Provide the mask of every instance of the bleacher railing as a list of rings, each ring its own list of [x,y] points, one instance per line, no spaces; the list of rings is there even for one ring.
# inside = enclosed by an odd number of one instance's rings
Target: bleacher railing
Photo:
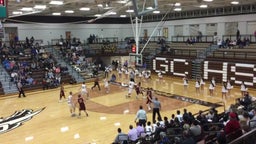
[[[231,51],[227,50],[225,51],[224,50],[220,51],[208,52],[207,53],[208,58],[227,58],[240,59],[244,59],[248,60],[252,59],[256,59],[256,50],[255,52],[251,51],[250,52],[246,51]]]
[[[240,137],[236,139],[229,143],[230,144],[255,144],[256,140],[256,128],[254,129],[253,129],[250,131],[244,134]]]
[[[26,40],[20,40],[15,43],[15,41],[2,41],[2,43],[6,45],[8,47],[12,46],[10,45],[19,44],[26,43]],[[39,45],[43,43],[43,40],[41,39],[36,39],[35,41],[34,39],[34,44],[38,43]]]
[[[256,41],[256,36],[254,35],[240,35],[240,39],[243,40],[248,38],[251,43],[255,43]],[[225,39],[233,40],[237,40],[237,35],[223,35],[222,38],[222,40],[227,40]]]
[[[188,39],[195,39],[196,42],[208,43],[212,43],[214,40],[214,36],[212,35],[205,35],[201,36],[195,35],[192,35],[188,36],[172,36],[172,40],[170,41],[175,42],[182,42],[186,43]]]

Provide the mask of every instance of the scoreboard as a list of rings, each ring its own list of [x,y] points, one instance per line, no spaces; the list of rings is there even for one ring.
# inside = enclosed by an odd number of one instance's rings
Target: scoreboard
[[[0,0],[0,19],[3,19],[7,17],[7,0]]]

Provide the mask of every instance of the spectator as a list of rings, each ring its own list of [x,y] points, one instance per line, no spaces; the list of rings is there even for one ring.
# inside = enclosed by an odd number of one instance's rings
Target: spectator
[[[128,133],[129,140],[132,142],[136,143],[138,139],[137,131],[135,127],[134,129],[132,125],[130,125],[129,128],[130,129]]]
[[[111,144],[123,144],[125,140],[127,143],[128,144],[127,140],[128,142],[128,135],[122,132],[121,128],[118,128],[117,131],[118,133],[113,143]]]

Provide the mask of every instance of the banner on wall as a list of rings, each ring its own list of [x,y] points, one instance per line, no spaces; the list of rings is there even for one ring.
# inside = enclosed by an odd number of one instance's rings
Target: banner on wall
[[[0,38],[4,38],[4,28],[0,20]]]

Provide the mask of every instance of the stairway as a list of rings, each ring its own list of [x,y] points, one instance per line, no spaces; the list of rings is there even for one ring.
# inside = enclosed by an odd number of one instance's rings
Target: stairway
[[[77,83],[80,83],[85,81],[83,77],[80,74],[80,73],[75,70],[68,62],[64,61],[63,57],[61,55],[58,50],[57,50],[54,48],[50,46],[49,46],[45,49],[48,53],[49,52],[53,55],[57,62],[57,64],[60,64],[62,66],[66,66],[68,69],[69,76],[70,75],[75,79]]]
[[[203,74],[202,71],[202,66],[203,66],[202,64],[206,57],[218,49],[218,46],[216,45],[212,45],[210,46],[203,51],[199,52],[196,59],[192,61],[192,79],[194,79],[201,78]]]
[[[10,76],[1,63],[0,68],[0,81],[1,81],[4,93],[4,94],[8,94],[17,93],[18,91],[18,90],[15,83],[10,81]]]

